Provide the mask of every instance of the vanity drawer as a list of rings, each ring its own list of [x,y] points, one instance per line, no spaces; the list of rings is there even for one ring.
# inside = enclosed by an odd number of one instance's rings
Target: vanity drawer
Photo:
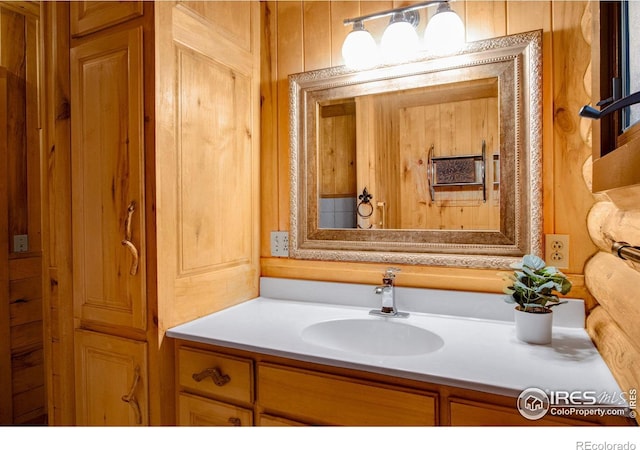
[[[453,426],[540,426],[595,425],[591,423],[572,419],[564,418],[544,417],[537,420],[529,420],[523,417],[516,409],[516,401],[514,398],[514,404],[512,408],[486,403],[481,403],[464,399],[451,398],[449,403],[450,413],[450,424]]]
[[[267,412],[280,412],[313,424],[360,426],[408,425],[427,426],[436,424],[436,394],[425,394],[390,388],[383,385],[364,381],[352,381],[347,378],[278,365],[262,363],[258,365],[258,404]]]
[[[253,381],[252,360],[240,358],[213,352],[181,347],[178,352],[179,383],[183,388],[215,397],[249,403],[253,402]],[[219,384],[214,383],[215,378]]]
[[[208,399],[188,394],[181,393],[178,398],[178,425],[185,426],[253,426],[253,414],[252,410],[247,409]]]

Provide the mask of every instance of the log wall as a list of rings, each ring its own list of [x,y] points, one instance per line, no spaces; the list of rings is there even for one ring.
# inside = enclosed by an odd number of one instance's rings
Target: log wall
[[[640,264],[624,260],[611,252],[613,242],[627,242],[635,246],[640,245],[640,189],[632,186],[605,193],[597,193],[593,195],[594,203],[589,212],[587,219],[587,228],[592,241],[597,247],[597,252],[585,264],[585,284],[593,299],[587,316],[586,327],[588,332],[621,388],[622,392],[637,391],[640,384],[640,298],[636,287],[640,285]],[[591,131],[593,120],[581,119],[581,136],[585,145],[593,146]],[[586,186],[590,191],[593,185],[592,158],[588,158],[583,167],[583,175]],[[585,73],[583,84],[587,92],[591,96],[590,87],[601,81],[593,78],[590,70]],[[587,15],[583,25],[585,29],[592,28],[591,23],[592,16]],[[594,61],[599,61],[599,48],[593,48]],[[588,43],[597,42],[595,36],[589,41],[590,33],[584,33]],[[640,424],[640,420],[636,415],[636,420]],[[594,98],[593,104],[599,100]],[[615,177],[615,172],[609,175]]]

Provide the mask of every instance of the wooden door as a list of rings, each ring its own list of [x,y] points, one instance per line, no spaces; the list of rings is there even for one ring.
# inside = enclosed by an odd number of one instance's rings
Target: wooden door
[[[159,2],[155,3],[156,55],[163,55],[156,63],[156,142],[158,281],[159,325],[161,332],[172,326],[256,296],[258,292],[259,266],[259,97],[260,23],[258,2]]]
[[[123,426],[148,424],[148,405],[147,344],[142,342],[77,329],[75,333],[76,387],[76,419],[78,425],[102,426],[106,425]]]
[[[85,321],[144,330],[146,325],[145,280],[144,185],[143,90],[142,27],[131,29],[93,39],[71,49],[72,165],[73,284],[75,317]]]
[[[72,36],[77,37],[85,35],[142,15],[143,13],[143,1],[93,1],[75,1],[70,3],[70,25]]]

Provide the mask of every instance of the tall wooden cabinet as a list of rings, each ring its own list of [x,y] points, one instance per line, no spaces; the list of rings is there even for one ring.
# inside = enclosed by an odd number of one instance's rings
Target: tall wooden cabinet
[[[47,203],[49,207],[64,205],[71,213],[70,224],[53,219],[49,223],[51,253],[66,254],[71,262],[69,271],[60,257],[55,258],[55,281],[68,280],[65,286],[49,293],[49,311],[72,311],[72,314],[50,314],[51,329],[73,329],[73,337],[58,333],[64,343],[48,346],[49,359],[61,358],[75,365],[73,373],[66,372],[62,380],[75,391],[71,400],[57,386],[57,366],[52,364],[50,373],[52,422],[88,425],[124,425],[171,424],[175,422],[174,359],[172,344],[163,338],[167,328],[253,297],[258,293],[259,261],[258,249],[259,33],[259,2],[70,2],[66,24],[59,19],[50,27],[63,40],[62,27],[69,31],[69,69],[70,137],[68,151],[70,184],[68,193],[61,186],[62,165],[53,165],[46,178],[59,181]],[[68,245],[57,246],[54,233],[70,232]],[[64,133],[56,133],[52,140],[64,145]],[[58,294],[70,291],[72,299]],[[62,163],[64,155],[54,156]]]

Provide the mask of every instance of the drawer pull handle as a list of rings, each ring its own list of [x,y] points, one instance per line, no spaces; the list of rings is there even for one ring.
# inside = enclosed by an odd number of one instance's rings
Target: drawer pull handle
[[[121,243],[124,246],[128,248],[132,256],[132,262],[130,270],[130,275],[136,275],[138,268],[138,264],[139,256],[138,251],[135,245],[132,241],[132,232],[131,228],[132,222],[132,217],[136,207],[136,202],[132,200],[128,207],[127,211],[127,215],[125,221],[125,236]]]
[[[193,374],[192,377],[197,383],[208,377],[210,377],[217,386],[223,386],[231,380],[230,376],[226,374],[222,374],[218,368],[206,368],[202,372]]]
[[[131,387],[128,393],[120,398],[124,402],[129,404],[133,408],[136,419],[136,424],[142,424],[142,417],[140,407],[138,402],[135,396],[135,391],[137,386],[140,379],[140,367],[136,365],[134,379]]]
[[[233,426],[242,426],[242,423],[240,418],[234,417],[230,417],[228,420],[229,423]]]

